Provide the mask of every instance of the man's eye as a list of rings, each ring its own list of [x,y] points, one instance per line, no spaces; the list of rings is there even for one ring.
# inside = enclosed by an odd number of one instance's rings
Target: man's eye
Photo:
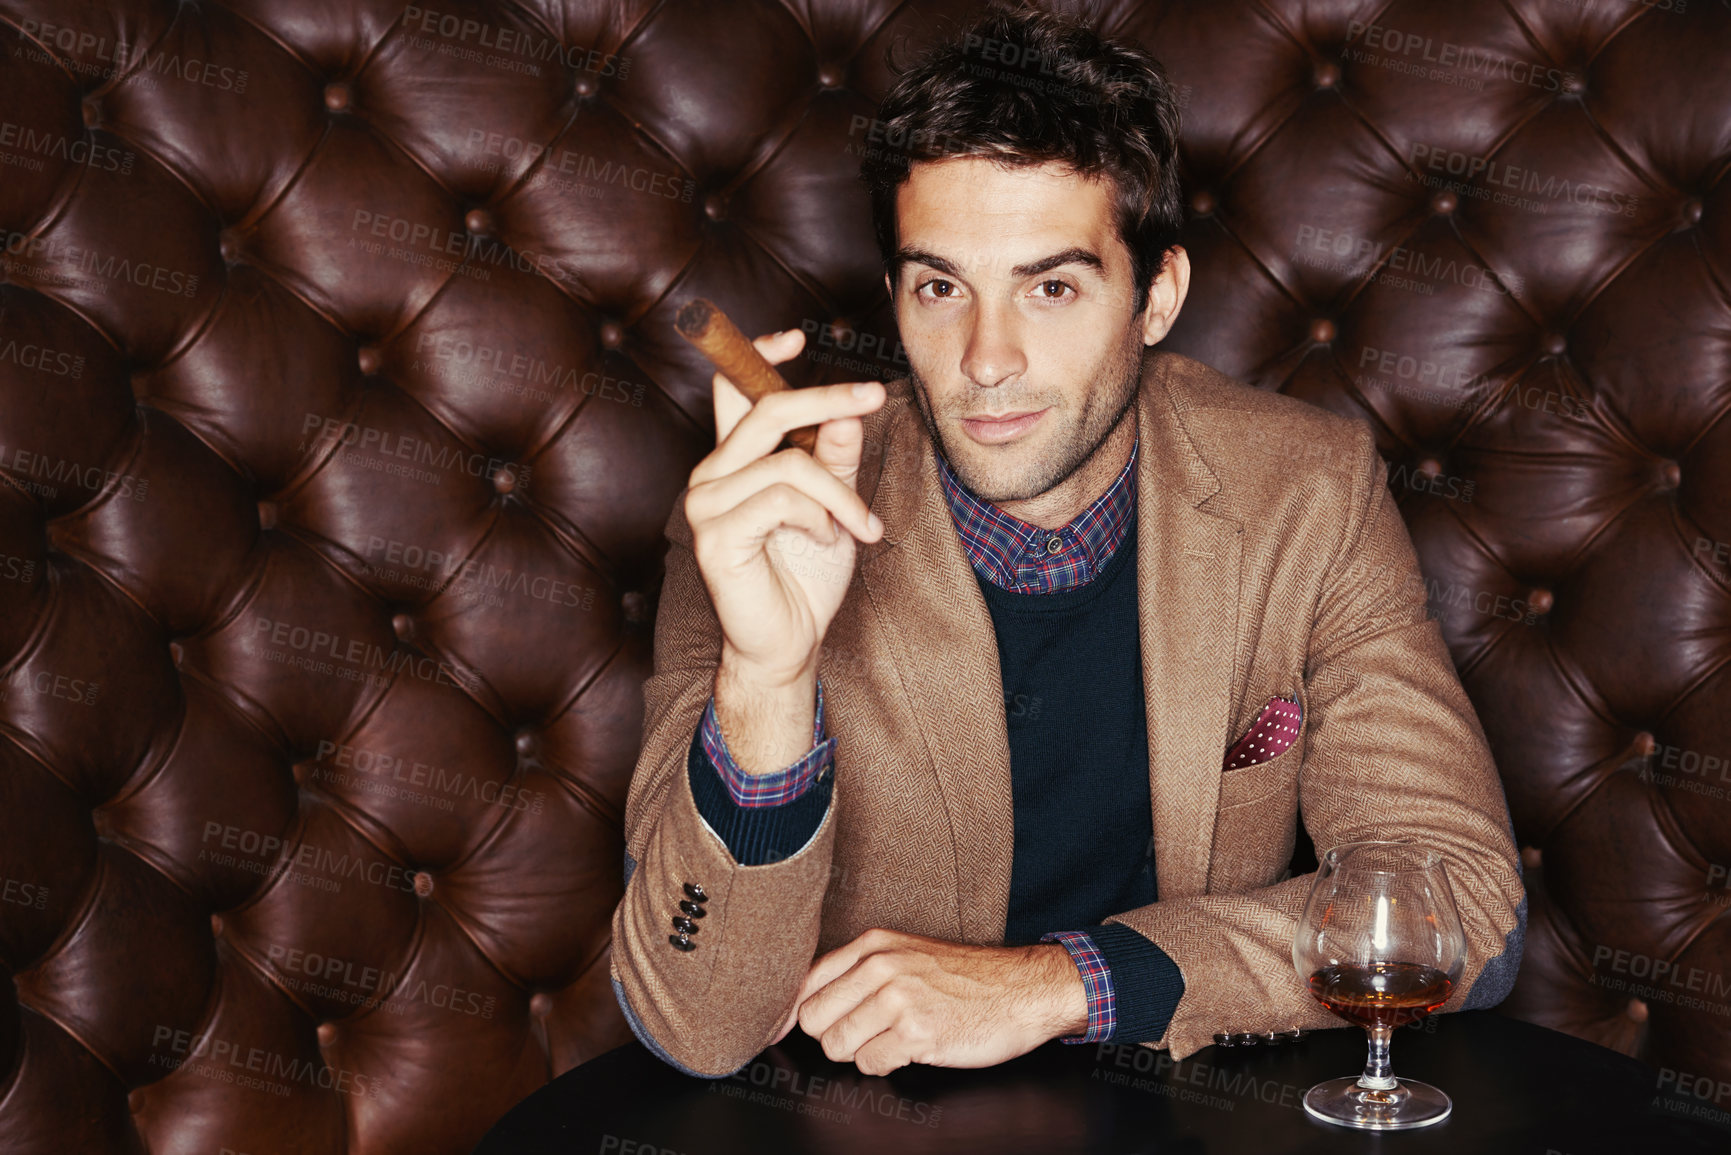
[[[940,279],[934,279],[923,284],[921,289],[930,289],[933,295],[942,298],[946,298],[952,295],[955,287],[953,283]]]
[[[1047,299],[1058,299],[1066,292],[1071,290],[1071,286],[1064,282],[1056,280],[1049,280],[1041,283],[1042,295]]]

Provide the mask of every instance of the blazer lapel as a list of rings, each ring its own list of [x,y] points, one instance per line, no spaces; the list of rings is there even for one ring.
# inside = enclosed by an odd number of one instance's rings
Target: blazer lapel
[[[1221,486],[1190,440],[1169,385],[1175,361],[1157,351],[1146,356],[1138,402],[1141,443],[1138,466],[1138,615],[1149,749],[1149,770],[1158,891],[1161,900],[1205,893],[1218,800],[1222,757],[1231,737],[1230,696],[1236,669],[1242,525],[1199,508]]]
[[[953,895],[909,896],[912,905],[954,901],[962,942],[1000,943],[1006,922],[1014,837],[1010,760],[993,623],[941,492],[934,447],[912,398],[885,430],[886,462],[871,505],[887,527],[882,541],[860,546],[858,564],[874,625],[888,648],[907,695],[909,761],[934,766],[939,793],[948,815],[955,866]],[[1191,442],[1168,384],[1175,360],[1150,352],[1144,364],[1137,409],[1141,443],[1138,471],[1138,618],[1148,737],[1151,804],[1159,895],[1174,898],[1205,893],[1223,754],[1230,739],[1230,696],[1235,674],[1242,526],[1236,521],[1199,509],[1221,486]]]
[[[882,541],[861,546],[858,561],[877,628],[891,652],[905,690],[911,726],[906,736],[911,764],[927,763],[935,768],[938,789],[948,813],[955,867],[953,892],[908,897],[913,905],[955,901],[962,942],[1001,943],[1006,921],[1014,837],[1009,751],[996,640],[992,620],[942,494],[933,444],[911,397],[886,431],[886,464],[871,506],[886,525]]]

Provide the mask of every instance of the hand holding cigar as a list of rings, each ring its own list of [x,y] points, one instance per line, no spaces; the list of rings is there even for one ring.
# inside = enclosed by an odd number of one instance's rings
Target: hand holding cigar
[[[681,308],[675,318],[675,327],[679,334],[695,346],[754,404],[770,393],[791,388],[789,384],[759,352],[738,327],[716,306],[706,298],[696,298]],[[787,433],[787,440],[809,453],[815,452],[817,430],[815,426],[805,426]]]
[[[682,508],[691,533],[689,550],[668,553],[669,583],[675,580],[675,565],[695,565],[723,637],[714,677],[714,707],[734,760],[749,775],[785,767],[809,749],[815,717],[815,688],[825,634],[853,584],[857,544],[883,541],[888,529],[857,489],[868,419],[889,401],[886,385],[873,381],[825,384],[792,390],[771,365],[790,359],[804,346],[805,333],[796,328],[751,342],[709,301],[695,300],[678,311],[675,328],[718,366],[713,385],[716,446],[691,469]],[[799,451],[782,449],[790,439]]]

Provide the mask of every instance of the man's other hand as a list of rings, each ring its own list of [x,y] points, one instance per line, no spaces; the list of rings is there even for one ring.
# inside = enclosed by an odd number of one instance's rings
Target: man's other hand
[[[796,1024],[820,1042],[831,1061],[852,1061],[863,1074],[882,1075],[911,1063],[968,1068],[991,1066],[1023,1054],[1051,1038],[1085,1032],[1088,1022],[1086,997],[1077,967],[1060,943],[1012,947],[966,945],[876,927],[814,961],[776,1042]]]

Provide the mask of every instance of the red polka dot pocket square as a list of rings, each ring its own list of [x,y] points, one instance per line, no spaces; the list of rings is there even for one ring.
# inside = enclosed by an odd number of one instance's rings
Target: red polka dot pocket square
[[[1291,747],[1299,735],[1303,708],[1297,703],[1278,696],[1271,698],[1249,730],[1226,753],[1222,769],[1229,771],[1259,764],[1273,759]]]

